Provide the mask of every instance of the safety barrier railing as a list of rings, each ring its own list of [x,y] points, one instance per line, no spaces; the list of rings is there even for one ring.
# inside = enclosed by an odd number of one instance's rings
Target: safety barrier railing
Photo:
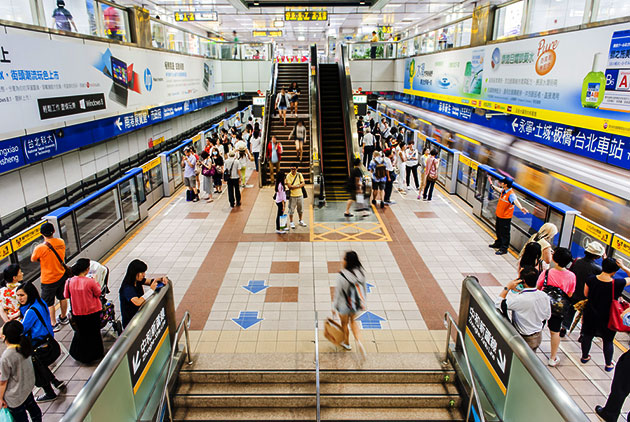
[[[461,348],[463,359],[470,382],[470,388],[468,392],[468,401],[465,421],[468,422],[470,419],[473,407],[473,403],[475,403],[478,409],[482,409],[480,398],[477,389],[474,374],[473,376],[472,367],[462,333],[454,319],[449,312],[446,312],[444,316],[444,324],[447,329],[446,334],[446,341],[445,354],[443,364],[447,365],[449,361],[449,354],[451,347],[452,329],[455,328],[457,335],[457,340],[462,347]],[[480,422],[485,422],[485,417],[483,412],[479,412],[478,417]]]
[[[260,187],[268,181],[265,179],[266,173],[263,169],[267,164],[267,152],[268,144],[271,140],[270,133],[271,123],[275,107],[276,86],[278,74],[278,63],[274,62],[270,80],[269,89],[266,94],[265,105],[265,113],[263,121],[263,128],[262,141],[259,162],[260,170],[259,175]]]
[[[319,349],[319,329],[318,314],[315,310],[315,329],[314,333],[315,349],[315,356],[316,394],[316,421],[319,422],[321,421],[321,406],[320,383],[320,372]]]
[[[510,322],[497,310],[494,302],[488,295],[475,277],[469,276],[463,280],[460,301],[459,320],[456,324],[447,313],[445,324],[454,324],[458,332],[456,341],[452,344],[449,330],[447,340],[447,359],[453,364],[459,380],[471,386],[466,420],[538,420],[548,422],[562,421],[585,422],[590,420],[539,358],[535,354]]]
[[[173,421],[173,415],[171,399],[169,393],[169,388],[173,373],[173,363],[175,360],[175,355],[178,350],[178,343],[183,330],[185,337],[186,362],[189,366],[193,364],[191,353],[189,335],[189,330],[191,318],[189,312],[186,311],[176,331],[169,358],[166,373],[166,379],[160,400],[160,405],[157,414],[162,416],[165,404],[168,414],[168,420]]]
[[[358,137],[353,103],[352,86],[349,69],[349,64],[347,46],[340,43],[337,46],[337,62],[339,67],[338,74],[339,72],[341,95],[341,106],[342,106],[345,141],[347,161],[347,173],[349,177],[351,167],[351,163],[354,158],[360,156],[358,142]]]

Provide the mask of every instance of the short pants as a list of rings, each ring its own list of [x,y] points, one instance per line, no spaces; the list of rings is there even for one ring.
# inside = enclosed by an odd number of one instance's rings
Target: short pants
[[[385,181],[379,182],[373,180],[372,182],[372,186],[373,190],[377,191],[378,190],[385,190],[385,186],[386,182]]]
[[[299,214],[303,212],[303,196],[298,196],[300,197],[289,197],[289,204],[288,215],[293,215],[296,208],[297,206],[297,210]]]
[[[67,279],[63,278],[53,283],[45,284],[41,284],[41,297],[48,307],[54,306],[55,298],[61,301],[65,299],[64,290],[66,280]]]
[[[287,106],[285,106],[279,105],[278,108],[278,110],[287,110]]]
[[[196,186],[196,177],[194,176],[190,176],[192,177],[184,177],[184,185],[188,187],[195,188]]]

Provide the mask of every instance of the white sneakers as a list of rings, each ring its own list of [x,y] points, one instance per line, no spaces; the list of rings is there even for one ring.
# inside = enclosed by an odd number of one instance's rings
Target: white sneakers
[[[299,220],[298,224],[303,227],[306,227],[307,225],[303,220]],[[293,229],[297,228],[296,227],[294,223],[292,221],[290,224],[290,228]]]
[[[555,359],[551,359],[551,357],[548,362],[548,366],[553,367],[557,366],[560,361],[560,359],[557,355]]]
[[[297,228],[296,227],[294,223],[292,221],[290,224],[290,228],[293,229]]]

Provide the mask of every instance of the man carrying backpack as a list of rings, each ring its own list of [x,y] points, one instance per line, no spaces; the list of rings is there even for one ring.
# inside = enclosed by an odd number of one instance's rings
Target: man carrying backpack
[[[426,180],[426,185],[423,192],[423,200],[427,201],[431,201],[435,183],[437,181],[438,177],[439,160],[437,157],[437,150],[431,150],[430,156],[426,162],[425,174]]]
[[[380,200],[380,207],[385,208],[384,198],[384,194],[386,183],[388,179],[388,172],[384,160],[379,151],[374,151],[372,160],[369,165],[368,169],[372,174],[372,187],[373,195],[372,204],[376,205],[378,200]]]

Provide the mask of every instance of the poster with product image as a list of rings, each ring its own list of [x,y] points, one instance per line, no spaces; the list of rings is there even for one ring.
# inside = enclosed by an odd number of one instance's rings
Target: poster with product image
[[[615,25],[494,44],[480,47],[413,57],[405,60],[404,93],[516,115],[630,137],[630,38],[630,23]]]

